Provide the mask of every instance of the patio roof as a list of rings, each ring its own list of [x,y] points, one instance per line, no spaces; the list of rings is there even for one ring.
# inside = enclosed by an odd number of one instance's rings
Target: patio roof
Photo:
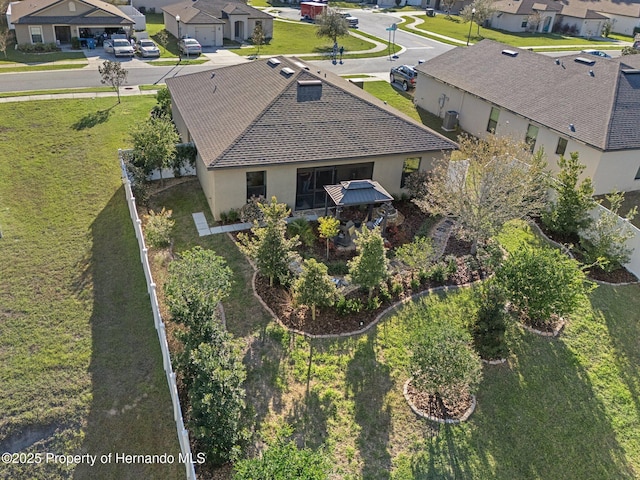
[[[336,206],[347,206],[384,203],[393,201],[393,197],[377,182],[372,180],[353,180],[351,181],[344,181],[336,185],[325,185],[324,188],[327,193]]]

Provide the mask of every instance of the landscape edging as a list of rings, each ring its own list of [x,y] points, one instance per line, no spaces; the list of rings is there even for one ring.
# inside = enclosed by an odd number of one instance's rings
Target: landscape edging
[[[412,411],[417,415],[421,417],[437,423],[446,424],[458,424],[467,420],[475,410],[477,402],[475,395],[472,395],[472,401],[471,405],[460,418],[452,419],[440,418],[429,415],[417,407],[410,398],[408,392],[408,386],[411,382],[413,378],[409,378],[404,384],[403,389],[403,394]]]

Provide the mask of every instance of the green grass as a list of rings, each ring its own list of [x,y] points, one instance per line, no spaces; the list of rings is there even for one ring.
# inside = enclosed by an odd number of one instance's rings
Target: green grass
[[[113,87],[94,87],[78,88],[62,89],[40,90],[28,91],[6,92],[0,93],[0,98],[6,98],[20,96],[50,95],[60,94],[81,93],[114,92]]]
[[[160,58],[174,58],[179,56],[177,40],[173,35],[167,32],[167,45],[163,46],[158,37],[158,33],[166,28],[164,27],[163,13],[156,13],[154,14],[148,13],[145,14],[146,22],[146,30],[150,38],[154,40],[160,50]],[[153,61],[149,64],[161,65],[161,62]]]
[[[431,318],[444,318],[465,323],[464,311],[470,300],[470,289],[430,296],[410,305],[365,334],[352,338],[312,340],[291,334],[266,317],[248,289],[251,269],[226,236],[197,237],[190,213],[204,211],[212,222],[202,193],[195,181],[156,196],[154,206],[172,208],[179,227],[176,242],[178,250],[198,244],[208,246],[226,257],[236,276],[233,296],[225,303],[228,329],[246,342],[247,389],[248,409],[245,418],[255,435],[260,431],[272,432],[278,421],[293,424],[298,443],[313,448],[326,447],[332,460],[333,478],[356,479],[450,479],[457,478],[509,480],[530,478],[590,480],[636,478],[640,468],[640,356],[637,341],[640,331],[636,313],[640,307],[640,286],[600,287],[591,294],[557,340],[550,340],[527,332],[515,323],[508,325],[507,340],[511,352],[506,365],[486,367],[478,393],[478,408],[468,422],[458,426],[436,426],[412,414],[401,393],[408,374],[410,336],[419,328],[416,312],[427,311]],[[515,225],[500,237],[507,248],[513,248],[521,241],[539,242],[533,234]]]
[[[576,45],[600,48],[600,45],[615,43],[615,39],[602,41],[598,40],[589,40],[585,38],[564,36],[556,34],[528,33],[514,33],[482,27],[478,36],[478,27],[474,24],[471,30],[470,42],[474,43],[484,39],[490,39],[518,47]],[[444,15],[439,15],[435,17],[428,17],[424,14],[417,17],[425,21],[416,26],[417,30],[407,28],[407,23],[412,21],[405,17],[405,22],[400,24],[399,28],[407,31],[411,31],[429,36],[426,32],[432,32],[466,42],[469,34],[469,23],[456,16],[448,18]],[[431,38],[442,40],[435,36],[431,36]]]
[[[48,63],[62,61],[79,61],[83,59],[84,63],[80,62],[81,65],[86,65],[86,57],[82,51],[64,51],[45,53],[25,53],[15,49],[13,43],[7,46],[6,56],[0,56],[0,66],[13,63],[28,64]]]
[[[305,22],[296,23],[289,21],[274,20],[274,31],[272,41],[267,45],[263,45],[260,49],[260,55],[297,54],[310,53],[325,54],[331,51],[333,45],[329,39],[317,37],[315,33],[316,26]],[[374,45],[367,41],[356,38],[352,36],[344,37],[338,39],[338,43],[344,46],[345,50],[345,56],[348,52],[372,49]],[[248,47],[232,49],[235,53],[248,56],[257,54],[258,49],[255,47]]]
[[[398,110],[411,117],[452,140],[456,141],[460,132],[456,131],[452,132],[447,132],[441,129],[442,119],[414,105],[412,95],[394,87],[390,83],[382,81],[374,81],[372,82],[364,82],[364,90],[382,100]]]
[[[36,65],[26,66],[4,67],[0,68],[0,74],[5,73],[15,73],[20,72],[41,71],[65,70],[74,69],[80,69],[86,66],[88,63],[63,63],[59,64],[50,64]]]
[[[3,158],[11,160],[0,162],[0,227],[4,236],[0,240],[0,357],[2,390],[0,394],[0,449],[6,450],[11,442],[23,443],[23,452],[80,453],[177,454],[179,449],[166,380],[135,238],[128,213],[117,161],[117,148],[129,145],[129,129],[146,116],[156,101],[151,96],[126,97],[121,104],[115,106],[115,98],[38,101],[0,105],[2,119]],[[182,465],[136,465],[110,464],[91,467],[85,464],[74,467],[43,463],[38,465],[3,465],[3,478],[179,478],[185,474]]]

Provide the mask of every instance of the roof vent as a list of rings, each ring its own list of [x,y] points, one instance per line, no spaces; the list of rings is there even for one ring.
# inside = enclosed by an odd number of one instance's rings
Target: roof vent
[[[323,85],[321,80],[320,80],[298,80],[297,82],[299,87],[319,86]]]
[[[288,67],[285,67],[281,69],[281,72],[285,74],[286,75],[291,75],[296,72],[292,69]]]
[[[595,64],[596,62],[595,60],[587,58],[581,57],[576,57],[574,61],[578,63],[579,63],[591,66]]]
[[[594,73],[594,72],[591,68],[589,71],[589,75],[593,77],[595,76]]]
[[[275,67],[281,63],[280,60],[274,57],[270,58],[267,61],[268,64]]]
[[[309,66],[308,66],[303,63],[298,61],[294,61],[293,63],[297,66],[302,69],[309,70],[310,70]]]
[[[621,69],[622,73],[626,75],[636,74],[640,74],[640,69]]]
[[[558,65],[560,65],[561,61],[560,63],[560,59],[556,58],[555,60],[555,64]]]
[[[516,57],[518,54],[518,52],[514,50],[512,50],[504,49],[503,51],[502,49],[502,54],[505,55],[512,57]]]

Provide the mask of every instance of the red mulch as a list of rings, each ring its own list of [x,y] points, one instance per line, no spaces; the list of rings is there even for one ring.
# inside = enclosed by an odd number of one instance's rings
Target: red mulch
[[[443,399],[439,401],[436,396],[417,390],[410,381],[407,387],[407,394],[414,406],[429,416],[441,419],[460,419],[472,405],[472,397],[467,391],[454,401],[450,399]]]

